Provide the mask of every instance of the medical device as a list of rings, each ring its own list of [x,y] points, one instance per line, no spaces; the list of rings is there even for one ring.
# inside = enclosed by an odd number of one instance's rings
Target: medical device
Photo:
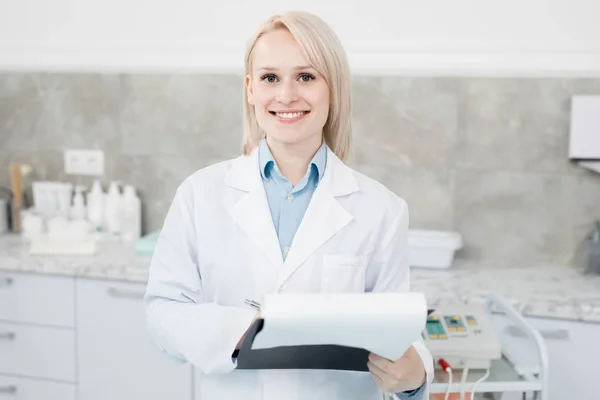
[[[441,358],[451,365],[454,370],[466,368],[473,369],[489,369],[493,360],[501,358],[501,347],[499,339],[488,315],[482,306],[450,306],[436,308],[434,312],[428,316],[423,336],[426,346],[430,351],[435,362],[436,368],[442,369],[438,362]]]
[[[486,369],[485,375],[471,386],[471,399],[473,399],[477,385],[489,377],[492,360],[500,359],[502,355],[499,339],[491,322],[488,315],[482,307],[472,306],[450,306],[438,308],[428,316],[423,336],[426,345],[430,351],[434,360],[435,369],[444,369],[448,375],[448,384],[445,396],[445,400],[449,398],[453,377],[453,371],[461,370],[460,400],[464,399],[465,384],[470,369]]]

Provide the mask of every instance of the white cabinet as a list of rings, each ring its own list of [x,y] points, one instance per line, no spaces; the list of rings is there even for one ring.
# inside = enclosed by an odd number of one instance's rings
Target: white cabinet
[[[55,399],[66,400],[75,400],[76,389],[75,322],[75,286],[73,277],[57,277],[9,272],[0,272],[0,399],[21,400]]]
[[[600,324],[567,321],[538,318],[527,318],[527,321],[543,335],[548,349],[549,363],[549,388],[550,400],[574,399],[581,400],[592,400],[600,398],[600,390],[597,385],[597,361],[600,357],[600,346],[597,345],[597,341],[600,336]],[[536,354],[533,347],[528,340],[510,328],[511,324],[503,316],[494,316],[494,322],[500,329],[503,348],[520,364],[527,367],[536,366]],[[521,399],[516,394],[503,396],[503,400]]]
[[[0,320],[22,323],[32,323],[40,325],[56,326],[73,328],[75,324],[74,319],[75,311],[74,292],[75,286],[74,279],[69,277],[60,277],[6,272],[0,271]]]
[[[75,382],[75,334],[73,330],[52,327],[32,326],[0,322],[0,374],[12,374],[71,382]]]
[[[156,400],[192,400],[192,369],[190,365],[177,365],[170,362],[151,344],[146,330],[145,317],[142,299],[145,288],[143,284],[88,280],[77,280],[77,318],[79,383],[79,400],[129,400],[133,399]]]
[[[12,376],[4,376],[0,375],[0,399],[5,400],[38,400],[42,399],[53,400],[76,400],[76,389],[74,385],[50,381],[30,379],[28,378],[20,378]]]

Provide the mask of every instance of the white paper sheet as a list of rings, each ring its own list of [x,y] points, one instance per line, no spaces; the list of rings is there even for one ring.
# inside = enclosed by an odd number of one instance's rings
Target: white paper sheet
[[[261,309],[264,325],[262,331],[257,334],[251,349],[262,349],[283,346],[312,345],[338,345],[362,348],[386,358],[393,360],[400,358],[413,342],[418,340],[425,326],[427,315],[426,299],[422,293],[344,293],[340,294],[286,294],[265,296]]]

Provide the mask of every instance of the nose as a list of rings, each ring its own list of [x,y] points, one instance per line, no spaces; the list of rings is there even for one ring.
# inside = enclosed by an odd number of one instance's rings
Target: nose
[[[290,104],[298,99],[298,95],[295,89],[293,82],[286,81],[281,83],[276,98],[277,101],[283,104]]]

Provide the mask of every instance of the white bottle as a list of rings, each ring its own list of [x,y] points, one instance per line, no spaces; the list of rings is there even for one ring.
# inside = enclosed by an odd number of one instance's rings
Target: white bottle
[[[102,232],[104,229],[104,218],[105,194],[104,194],[99,180],[95,180],[90,191],[87,196],[88,212],[88,219],[92,227],[92,231],[97,232]]]
[[[119,182],[113,181],[110,184],[106,198],[105,209],[105,225],[109,233],[114,236],[119,236],[121,229],[120,219],[122,202],[122,196],[119,187]]]
[[[79,220],[86,218],[86,208],[83,195],[83,190],[85,190],[85,186],[75,186],[75,194],[73,198],[73,203],[70,211],[72,219]]]
[[[126,185],[124,188],[123,197],[121,217],[121,239],[126,242],[133,242],[140,238],[141,234],[141,199],[136,195],[136,191],[134,187],[130,185]]]

